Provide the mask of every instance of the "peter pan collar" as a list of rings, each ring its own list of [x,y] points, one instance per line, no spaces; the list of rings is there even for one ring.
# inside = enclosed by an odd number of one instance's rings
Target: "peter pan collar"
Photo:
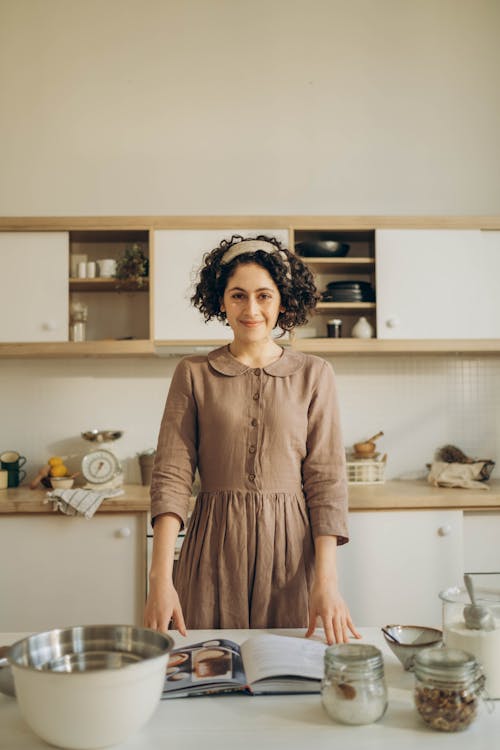
[[[229,349],[229,345],[224,346],[210,352],[207,356],[211,367],[221,374],[229,376],[235,376],[240,375],[250,370],[255,369],[241,362],[232,355]],[[263,368],[264,372],[275,377],[285,377],[293,374],[303,367],[305,360],[305,355],[301,352],[295,351],[288,348],[284,348],[281,357]]]

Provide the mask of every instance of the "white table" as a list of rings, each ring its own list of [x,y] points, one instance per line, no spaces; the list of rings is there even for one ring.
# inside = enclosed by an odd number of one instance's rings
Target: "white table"
[[[319,695],[252,696],[238,695],[207,696],[162,701],[149,723],[126,742],[116,746],[116,750],[155,750],[169,747],[179,750],[223,750],[230,748],[245,750],[379,750],[434,750],[448,748],[455,750],[491,750],[497,746],[500,733],[500,701],[494,702],[495,710],[489,714],[481,704],[478,719],[463,733],[441,733],[428,729],[421,721],[413,705],[413,675],[405,672],[386,644],[378,628],[361,628],[364,642],[372,643],[383,651],[386,677],[389,690],[389,706],[385,715],[379,722],[367,726],[351,727],[332,722],[322,707]],[[0,695],[0,748],[7,750],[46,750],[49,746],[32,733],[22,719],[15,699]],[[302,636],[304,631],[267,631],[225,630],[221,631],[190,631],[186,640],[173,631],[176,646],[221,637],[240,642],[260,631]],[[11,643],[26,634],[0,634],[0,645]]]

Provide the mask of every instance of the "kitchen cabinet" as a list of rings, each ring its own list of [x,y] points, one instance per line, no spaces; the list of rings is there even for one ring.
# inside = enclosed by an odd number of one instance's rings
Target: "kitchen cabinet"
[[[346,258],[306,258],[321,291],[331,280],[368,280],[376,289],[376,302],[346,303],[321,302],[308,324],[290,335],[290,346],[302,351],[326,355],[472,352],[500,353],[500,301],[495,289],[500,263],[500,217],[268,216],[102,216],[98,217],[0,217],[0,256],[3,264],[1,309],[4,313],[0,325],[0,357],[149,357],[166,353],[179,354],[215,346],[229,339],[231,330],[216,321],[208,325],[189,302],[192,273],[200,266],[203,253],[234,233],[255,235],[261,232],[278,235],[291,249],[299,241],[322,236],[350,243]],[[149,278],[124,283],[111,279],[79,279],[67,273],[79,254],[94,262],[106,257],[117,260],[131,244],[139,244],[149,260]],[[68,341],[68,307],[77,301],[89,307],[85,342]],[[351,328],[361,315],[368,318],[376,332],[372,339],[351,339]],[[341,339],[326,338],[327,320],[333,317],[343,320],[343,335]],[[57,236],[62,244],[57,253],[51,245]]]
[[[194,291],[194,285],[197,272],[202,263],[203,255],[214,248],[224,239],[230,239],[233,234],[245,236],[271,235],[288,244],[288,230],[264,229],[244,229],[157,230],[154,234],[154,337],[156,343],[188,342],[214,344],[232,339],[232,329],[218,321],[205,322],[199,311],[191,305],[190,298]]]
[[[0,631],[35,631],[74,624],[113,623],[141,624],[145,597],[146,559],[146,544],[145,513],[98,513],[91,519],[70,517],[59,514],[2,516],[0,520],[0,548],[2,552],[2,569],[0,573]]]
[[[57,232],[0,232],[1,290],[0,342],[63,342],[68,340],[68,266],[69,232],[59,231]]]
[[[303,229],[296,227],[294,231],[294,244],[324,240],[332,240],[349,244],[348,254],[344,257],[302,257],[314,275],[318,290],[322,293],[326,291],[328,282],[358,281],[368,283],[375,289],[375,230],[357,230],[353,229],[329,230]],[[332,318],[340,319],[342,323],[342,338],[352,338],[352,328],[361,315],[366,317],[375,331],[376,319],[376,301],[341,302],[320,301],[308,325],[295,331],[296,339],[312,339],[319,346],[317,339],[327,338],[327,321]]]
[[[500,274],[500,232],[458,229],[382,229],[376,231],[377,332],[380,339],[498,339],[500,335],[500,296],[498,292],[498,278]]]
[[[395,623],[439,626],[441,619],[440,591],[461,580],[463,573],[463,525],[462,512],[458,510],[421,510],[415,511],[382,511],[349,513],[350,543],[339,548],[337,553],[340,587],[354,621],[360,625],[381,625]]]
[[[464,512],[464,571],[469,572],[500,572],[500,511],[484,511],[480,512]]]

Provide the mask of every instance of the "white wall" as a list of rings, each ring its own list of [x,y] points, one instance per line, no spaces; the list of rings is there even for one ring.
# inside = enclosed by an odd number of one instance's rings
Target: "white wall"
[[[2,109],[0,124],[0,213],[6,215],[162,213],[386,213],[497,214],[500,191],[500,88],[498,84],[500,3],[495,0],[88,0],[0,0],[0,85]]]
[[[0,214],[9,215],[368,213],[498,214],[500,187],[500,88],[498,84],[500,3],[493,0],[167,0],[0,0]],[[450,357],[346,357],[337,359],[346,445],[383,428],[387,436],[379,444],[389,454],[389,475],[422,468],[438,445],[451,440],[467,452],[484,457],[499,455],[499,359]],[[96,427],[125,429],[116,451],[129,465],[129,478],[139,480],[135,452],[153,447],[174,360],[0,360],[0,450],[16,449],[28,456],[30,475],[55,452],[76,457],[86,446],[79,437],[80,431]]]

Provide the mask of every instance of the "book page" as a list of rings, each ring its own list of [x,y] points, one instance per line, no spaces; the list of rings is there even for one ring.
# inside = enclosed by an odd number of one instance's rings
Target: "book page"
[[[234,642],[223,639],[213,639],[176,649],[171,652],[167,666],[163,693],[163,697],[183,697],[187,695],[200,695],[241,689],[246,685],[246,681],[239,646]]]
[[[323,643],[303,638],[265,634],[251,637],[241,645],[241,652],[245,671],[249,685],[259,680],[275,677],[291,677],[318,680],[322,680],[324,669],[324,652],[327,646]]]

